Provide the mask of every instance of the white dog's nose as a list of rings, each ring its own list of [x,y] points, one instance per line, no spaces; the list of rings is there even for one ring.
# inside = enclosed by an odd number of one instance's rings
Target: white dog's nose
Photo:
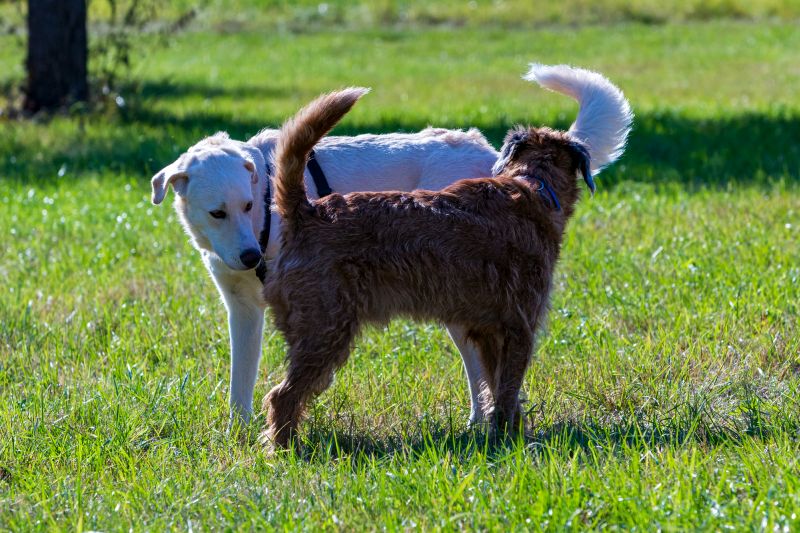
[[[260,250],[252,248],[248,249],[241,253],[240,259],[243,265],[249,269],[256,267],[261,260],[262,256]]]

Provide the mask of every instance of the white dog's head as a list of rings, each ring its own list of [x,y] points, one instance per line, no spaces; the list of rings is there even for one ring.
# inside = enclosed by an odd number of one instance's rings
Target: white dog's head
[[[236,270],[247,270],[256,267],[262,258],[253,218],[254,206],[263,200],[259,194],[259,178],[266,179],[266,165],[262,154],[256,147],[232,140],[225,133],[219,133],[197,143],[170,165],[158,172],[151,180],[153,204],[159,204],[164,200],[170,183],[176,195],[175,208],[184,227],[197,248],[215,253],[230,268]]]

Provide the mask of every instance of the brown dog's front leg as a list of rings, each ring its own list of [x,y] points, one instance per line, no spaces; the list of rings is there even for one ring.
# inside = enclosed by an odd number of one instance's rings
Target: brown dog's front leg
[[[284,381],[272,389],[265,398],[263,408],[268,410],[268,427],[262,437],[262,442],[269,444],[279,449],[288,449],[291,445],[296,436],[296,430],[303,413],[306,401],[296,383],[292,383],[288,376]]]
[[[265,438],[279,448],[288,449],[296,437],[298,427],[309,401],[325,390],[331,385],[335,370],[347,360],[350,346],[355,330],[350,324],[337,325],[336,327],[310,332],[304,332],[300,335],[286,335],[294,340],[288,354],[289,366],[287,377],[267,394],[264,403],[264,408],[269,410],[268,425]],[[295,447],[300,448],[296,441]]]
[[[524,429],[524,422],[519,397],[526,370],[531,358],[533,345],[533,337],[524,326],[517,328],[510,328],[505,331],[504,335],[502,352],[495,371],[496,375],[495,405],[494,416],[495,429],[502,434],[508,434],[513,435]]]

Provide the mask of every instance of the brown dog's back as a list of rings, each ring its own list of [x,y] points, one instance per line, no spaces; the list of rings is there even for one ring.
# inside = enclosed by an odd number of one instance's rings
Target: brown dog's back
[[[358,314],[363,320],[384,321],[396,315],[458,322],[466,318],[500,321],[507,314],[520,312],[507,306],[507,297],[514,293],[522,301],[538,299],[549,292],[549,280],[541,277],[557,259],[559,246],[558,233],[538,195],[529,184],[521,180],[503,178],[460,182],[440,192],[418,191],[411,193],[356,193],[345,196],[333,195],[314,205],[315,216],[303,217],[301,226],[285,244],[265,291],[268,301],[288,306],[307,295],[306,291],[319,283],[327,287],[337,287],[364,297],[357,300],[347,299],[348,304],[358,307]],[[348,314],[346,308],[329,309],[337,315]],[[294,282],[286,284],[283,276],[290,276]],[[292,293],[302,287],[305,295]],[[484,303],[476,308],[476,299]]]

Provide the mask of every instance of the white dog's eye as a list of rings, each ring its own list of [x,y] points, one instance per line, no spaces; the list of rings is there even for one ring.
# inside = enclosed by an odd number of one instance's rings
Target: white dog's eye
[[[252,202],[248,202],[245,206],[244,211],[246,212],[250,212],[253,206],[253,204]]]
[[[210,211],[209,214],[214,218],[219,219],[223,219],[227,216],[226,215],[225,211],[221,210],[213,210],[215,211]]]

